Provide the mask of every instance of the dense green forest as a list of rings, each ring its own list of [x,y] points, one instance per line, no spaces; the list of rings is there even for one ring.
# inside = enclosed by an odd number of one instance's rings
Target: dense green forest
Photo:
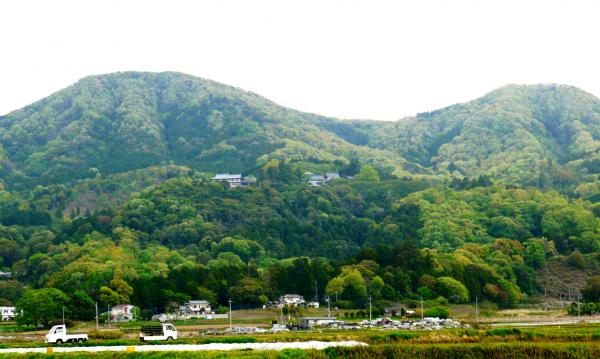
[[[12,273],[11,279],[0,279],[0,304],[30,305],[37,301],[65,305],[73,319],[90,319],[96,300],[102,305],[130,302],[140,307],[146,316],[174,308],[190,298],[206,298],[217,308],[231,298],[235,307],[255,307],[289,292],[312,298],[316,292],[336,298],[338,308],[361,308],[372,295],[376,309],[400,301],[409,302],[422,298],[438,303],[471,303],[476,298],[490,306],[507,307],[536,302],[546,286],[542,273],[549,267],[584,273],[587,278],[600,273],[599,172],[596,143],[600,129],[600,100],[577,89],[564,86],[507,86],[477,100],[391,123],[337,120],[287,109],[243,90],[182,74],[133,72],[90,77],[31,105],[0,118],[0,270]],[[209,181],[214,172],[250,173],[258,179],[256,185],[235,188]],[[317,188],[307,185],[308,172],[323,173],[336,170],[343,176]],[[595,301],[597,279],[571,284]],[[36,319],[45,323],[59,315],[48,309],[48,317]]]

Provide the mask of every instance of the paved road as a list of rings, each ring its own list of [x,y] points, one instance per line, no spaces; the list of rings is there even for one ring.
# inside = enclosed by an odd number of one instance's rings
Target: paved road
[[[319,341],[310,341],[306,342],[287,342],[265,343],[235,343],[229,344],[217,343],[192,345],[194,344],[176,344],[154,345],[121,346],[67,347],[37,348],[20,348],[0,349],[0,354],[9,353],[42,353],[85,352],[100,352],[105,351],[118,352],[137,351],[135,352],[162,351],[196,351],[219,350],[225,351],[250,349],[255,350],[275,350],[277,351],[285,349],[324,349],[329,347],[346,346],[363,346],[367,344],[361,342],[353,341],[325,342]]]

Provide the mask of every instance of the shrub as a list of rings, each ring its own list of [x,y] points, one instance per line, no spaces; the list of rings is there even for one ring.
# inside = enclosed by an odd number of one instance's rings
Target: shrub
[[[581,269],[585,267],[586,263],[586,262],[583,256],[580,251],[576,249],[567,257],[566,261],[569,266]]]
[[[437,317],[442,319],[446,319],[449,317],[449,313],[447,309],[439,307],[437,307],[425,311],[424,314],[425,317]]]

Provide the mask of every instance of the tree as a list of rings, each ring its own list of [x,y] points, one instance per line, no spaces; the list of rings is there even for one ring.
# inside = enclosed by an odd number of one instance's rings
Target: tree
[[[354,269],[347,269],[342,272],[342,277],[344,281],[344,289],[343,296],[344,298],[353,302],[355,306],[361,307],[366,303],[367,297],[367,289],[365,281],[363,277],[359,271]]]
[[[245,277],[239,281],[237,285],[234,286],[229,289],[229,294],[231,298],[236,304],[244,306],[255,306],[259,305],[264,304],[267,300],[262,287],[260,283],[254,278]]]
[[[331,297],[335,297],[337,295],[341,295],[343,292],[345,285],[344,280],[340,277],[333,277],[328,283],[326,287],[326,294]]]
[[[369,286],[369,293],[372,294],[375,299],[380,299],[382,290],[385,285],[385,284],[382,278],[378,276],[376,276],[370,281]]]
[[[600,301],[600,276],[595,276],[588,279],[585,287],[581,288],[581,292],[585,301],[591,302],[595,302]]]
[[[461,303],[468,302],[469,298],[469,294],[467,289],[462,283],[451,277],[441,277],[437,279],[436,289],[437,287],[437,292],[441,294],[450,301],[456,303]]]
[[[80,320],[89,320],[94,318],[95,312],[95,303],[89,295],[85,292],[81,290],[78,290],[73,293],[71,300],[70,310],[73,319]]]
[[[27,325],[44,326],[48,326],[50,321],[62,318],[63,308],[68,308],[70,300],[68,296],[58,289],[52,288],[42,288],[44,289],[30,290],[26,291],[21,299],[16,302],[17,318],[17,323]]]
[[[205,287],[201,286],[197,288],[197,294],[200,299],[206,300],[211,303],[211,305],[215,306],[219,303],[218,302],[217,294],[213,291]]]
[[[12,302],[17,301],[22,296],[25,291],[23,284],[16,280],[0,280],[0,298],[4,298]]]
[[[354,176],[360,172],[361,167],[360,162],[359,162],[357,157],[353,157],[347,165],[343,166],[340,170],[340,175],[346,177],[350,176],[350,177]]]
[[[379,182],[380,178],[379,179],[379,175],[374,167],[369,165],[366,165],[361,168],[359,173],[356,175],[355,179],[359,181],[372,182]]]
[[[524,256],[525,262],[530,266],[536,268],[541,268],[546,262],[546,250],[542,239],[528,239],[524,244],[525,249]]]

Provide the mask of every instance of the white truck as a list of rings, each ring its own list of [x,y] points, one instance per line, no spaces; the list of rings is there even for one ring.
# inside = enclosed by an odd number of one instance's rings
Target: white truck
[[[54,325],[45,336],[45,343],[51,343],[60,344],[70,342],[78,342],[82,343],[88,340],[88,334],[67,334],[67,330],[65,325]]]
[[[169,323],[162,323],[164,324],[149,326],[142,326],[140,333],[140,341],[156,341],[165,340],[169,341],[177,339],[178,333],[174,326]]]

